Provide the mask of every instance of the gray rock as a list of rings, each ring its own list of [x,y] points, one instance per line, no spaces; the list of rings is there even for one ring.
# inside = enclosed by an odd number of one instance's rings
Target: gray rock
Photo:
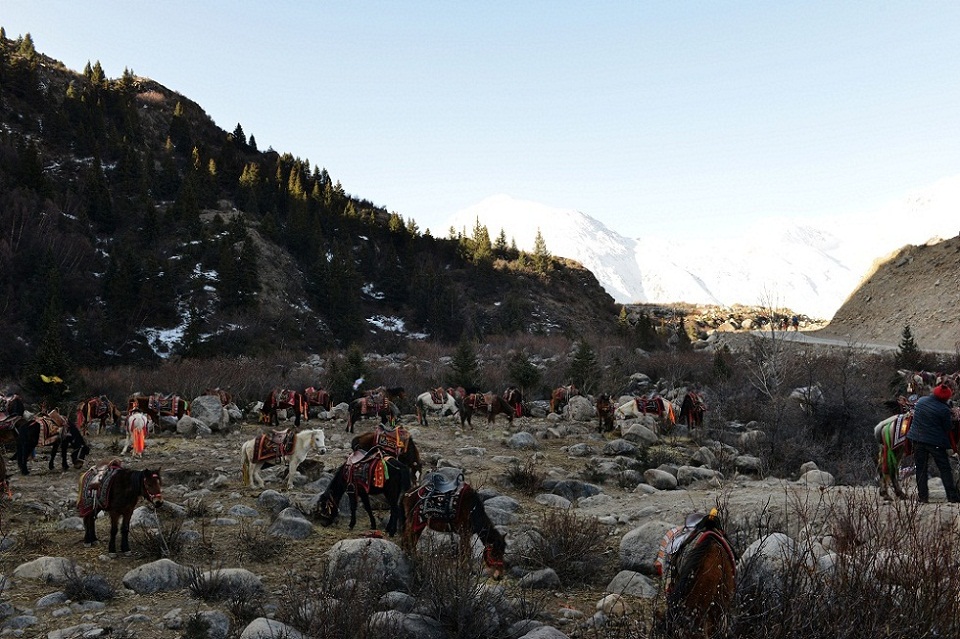
[[[197,615],[200,619],[206,622],[208,627],[207,634],[207,639],[226,639],[230,633],[231,625],[230,617],[224,612],[217,610],[201,611]]]
[[[305,635],[291,627],[281,622],[263,617],[252,620],[244,629],[240,635],[240,639],[306,639]]]
[[[130,528],[135,529],[139,527],[154,528],[159,528],[159,521],[156,512],[153,507],[145,506],[138,506],[133,512],[130,519]]]
[[[538,570],[532,571],[520,578],[518,585],[523,589],[557,589],[561,587],[561,582],[555,570],[551,568],[546,568]]]
[[[238,504],[230,508],[227,513],[235,517],[255,517],[259,516],[259,511],[246,505]]]
[[[176,591],[186,586],[190,579],[190,570],[169,559],[164,558],[159,560],[138,566],[132,569],[125,574],[122,580],[124,586],[139,594],[149,594],[167,591]]]
[[[540,444],[532,434],[527,432],[519,432],[512,435],[506,442],[506,446],[512,449],[518,449],[522,450],[531,449],[540,449]]]
[[[38,622],[38,617],[31,615],[17,615],[19,616],[10,617],[3,621],[0,625],[4,630],[21,630],[37,624]]]
[[[379,603],[381,607],[387,610],[395,610],[400,612],[407,613],[413,610],[416,603],[416,598],[406,593],[398,591],[392,591],[384,594],[380,599]]]
[[[97,624],[91,623],[82,623],[77,625],[52,631],[46,634],[47,639],[74,639],[78,637],[90,637],[101,636],[98,634],[87,634],[90,633],[95,633],[99,630],[102,634],[103,628]]]
[[[285,496],[275,490],[268,489],[263,491],[258,497],[257,502],[259,506],[268,510],[275,515],[279,513],[290,505],[290,500]]]
[[[508,496],[499,495],[488,499],[483,503],[486,508],[495,508],[513,513],[517,512],[522,509],[520,502],[513,498]]]
[[[62,557],[43,556],[37,559],[21,564],[15,568],[12,574],[14,578],[36,580],[42,581],[46,583],[61,584],[65,583],[82,571],[73,560]]]
[[[553,627],[544,625],[534,629],[517,638],[519,639],[569,639],[568,635]]]
[[[553,508],[562,509],[566,510],[571,508],[572,504],[571,500],[559,495],[543,493],[544,494],[538,494],[535,498],[536,503]]]
[[[84,526],[83,519],[80,517],[74,516],[72,517],[68,517],[58,522],[56,528],[62,531],[84,531]]]
[[[298,510],[292,507],[288,507],[279,513],[277,518],[269,528],[268,533],[273,536],[294,539],[304,539],[310,536],[314,532],[313,524]]]
[[[819,470],[810,470],[802,475],[799,481],[800,483],[804,484],[829,487],[835,485],[835,479],[833,475],[828,472]]]
[[[717,467],[717,459],[713,451],[705,446],[701,446],[690,458],[690,465],[704,467],[712,469]]]
[[[219,583],[219,594],[229,597],[238,596],[253,597],[261,595],[264,590],[261,578],[245,568],[225,568],[201,572],[200,579],[210,583]]]
[[[596,452],[595,448],[585,443],[577,443],[570,445],[567,449],[567,454],[573,457],[587,457],[592,455]]]
[[[655,432],[643,424],[639,423],[631,424],[625,431],[622,431],[622,438],[644,448],[648,447],[657,443],[660,440]]]
[[[650,485],[659,490],[672,490],[678,487],[678,480],[673,474],[659,469],[648,469],[643,474],[644,480]]]
[[[35,604],[35,608],[45,608],[60,605],[68,601],[69,597],[63,591],[58,591],[46,595],[37,600]]]
[[[603,449],[603,454],[611,456],[622,455],[635,455],[638,450],[638,446],[626,439],[615,439],[606,443]]]
[[[208,395],[203,395],[193,400],[190,405],[190,416],[204,425],[212,431],[217,432],[229,429],[230,415],[222,405],[219,397]]]
[[[708,468],[689,466],[681,466],[678,470],[677,480],[679,485],[683,486],[687,486],[697,481],[707,481],[721,476],[717,471]]]
[[[560,495],[570,500],[593,496],[603,492],[599,486],[578,480],[570,479],[563,480],[544,482],[544,488],[555,494]]]
[[[370,579],[388,589],[406,590],[412,578],[411,566],[404,552],[394,543],[385,539],[346,539],[336,543],[326,553],[330,570],[344,578],[349,578],[354,575],[362,575],[364,579]]]
[[[619,552],[621,569],[638,571],[650,574],[655,572],[654,565],[662,536],[675,525],[664,521],[655,520],[649,521],[630,531],[621,538]]]
[[[621,570],[606,587],[606,592],[639,597],[651,599],[657,596],[660,589],[655,581],[645,575],[635,571],[627,570]]]
[[[762,460],[758,457],[750,455],[739,455],[734,458],[734,466],[737,471],[745,474],[758,475],[762,474],[763,465]]]

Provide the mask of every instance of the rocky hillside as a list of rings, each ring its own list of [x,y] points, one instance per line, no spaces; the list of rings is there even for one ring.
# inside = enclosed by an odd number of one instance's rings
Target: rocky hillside
[[[960,236],[918,246],[908,245],[877,265],[875,269],[854,292],[836,313],[824,333],[865,343],[897,344],[901,339],[904,327],[908,325],[917,344],[922,350],[955,352],[960,341]]]

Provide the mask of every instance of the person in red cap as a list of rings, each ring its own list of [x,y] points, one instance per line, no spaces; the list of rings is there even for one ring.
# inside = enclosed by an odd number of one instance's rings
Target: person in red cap
[[[912,443],[916,467],[916,476],[919,502],[928,503],[928,459],[932,457],[939,471],[949,502],[960,502],[960,492],[958,492],[947,456],[947,450],[950,446],[949,433],[953,427],[951,410],[947,404],[952,395],[952,390],[948,385],[941,384],[933,388],[932,394],[921,398],[917,401],[907,436]]]

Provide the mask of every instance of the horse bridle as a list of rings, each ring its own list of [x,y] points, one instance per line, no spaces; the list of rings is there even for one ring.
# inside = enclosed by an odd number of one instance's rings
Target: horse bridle
[[[156,493],[152,493],[147,489],[146,478],[146,474],[144,471],[140,471],[141,475],[141,495],[145,498],[152,504],[163,501],[162,494],[162,490]],[[159,474],[154,473],[159,478]]]

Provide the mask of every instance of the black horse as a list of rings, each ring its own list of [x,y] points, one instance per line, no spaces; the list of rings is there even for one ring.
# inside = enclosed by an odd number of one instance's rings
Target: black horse
[[[129,552],[130,548],[128,539],[130,519],[137,503],[142,496],[156,508],[162,505],[160,469],[136,471],[121,467],[116,459],[109,466],[102,468],[93,467],[81,476],[79,484],[80,493],[77,504],[78,511],[84,522],[85,533],[83,542],[89,546],[97,542],[95,523],[97,514],[101,511],[109,512],[111,523],[108,552],[116,553],[116,538],[119,526],[121,534],[121,552]]]
[[[349,526],[351,530],[355,527],[358,499],[362,502],[370,520],[371,529],[378,529],[370,501],[369,495],[383,494],[390,507],[390,517],[386,526],[386,531],[391,537],[403,528],[404,515],[401,505],[402,498],[411,485],[411,474],[409,468],[395,457],[385,456],[377,449],[354,463],[349,459],[338,469],[330,485],[320,498],[316,507],[315,514],[322,526],[330,526],[338,515],[340,501],[344,493],[348,492],[351,514]]]
[[[89,452],[89,448],[77,425],[69,421],[55,409],[46,414],[39,414],[28,420],[23,420],[18,427],[16,454],[16,458],[21,475],[29,475],[28,461],[38,447],[51,446],[51,452],[48,464],[48,469],[53,470],[57,451],[61,456],[62,469],[66,471],[69,467],[67,461],[67,449],[71,448],[71,460],[74,467],[80,468]]]

